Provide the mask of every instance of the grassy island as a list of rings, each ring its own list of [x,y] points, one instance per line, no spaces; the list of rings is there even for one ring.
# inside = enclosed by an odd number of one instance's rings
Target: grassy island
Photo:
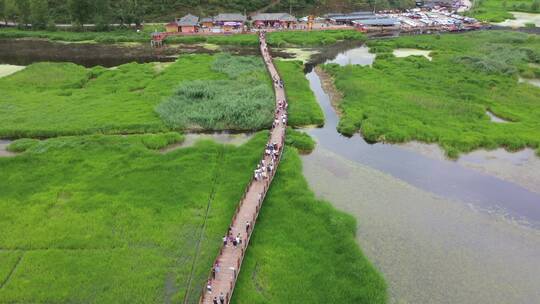
[[[514,32],[478,32],[456,35],[439,35],[402,37],[397,39],[369,41],[370,50],[378,55],[373,67],[325,65],[324,69],[334,77],[336,87],[345,95],[339,106],[343,114],[338,127],[340,132],[349,135],[359,131],[370,141],[402,142],[414,140],[440,144],[450,157],[456,157],[459,153],[481,148],[493,149],[499,147],[515,150],[530,147],[539,149],[540,142],[540,87],[518,82],[518,77],[538,77],[540,73],[540,40],[537,36]],[[430,50],[432,61],[420,55],[397,59],[392,52],[398,48],[408,48]],[[490,121],[489,113],[507,121],[502,123]]]

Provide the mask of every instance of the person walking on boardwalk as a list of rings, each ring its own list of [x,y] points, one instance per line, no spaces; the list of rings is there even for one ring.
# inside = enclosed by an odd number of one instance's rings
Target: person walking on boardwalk
[[[214,296],[213,300],[213,304],[219,304],[216,296],[215,298]]]
[[[216,273],[219,273],[220,271],[220,266],[219,262],[216,262],[215,265]]]
[[[224,304],[225,302],[225,298],[223,294],[223,292],[221,292],[219,298],[219,302],[220,304]]]
[[[236,237],[236,240],[237,244],[241,244],[240,245],[242,244],[242,240],[239,232]]]
[[[228,240],[227,236],[224,236],[223,239],[223,245],[226,246],[227,246],[227,238]]]
[[[211,280],[208,280],[207,283],[207,290],[211,295],[212,291],[212,287]]]
[[[246,233],[249,233],[249,231],[251,223],[248,221],[246,221]]]

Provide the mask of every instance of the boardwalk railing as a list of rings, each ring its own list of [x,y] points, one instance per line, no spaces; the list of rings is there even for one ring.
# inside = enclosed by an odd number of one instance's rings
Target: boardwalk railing
[[[260,49],[268,71],[274,81],[276,100],[276,121],[269,133],[268,145],[278,144],[277,157],[266,154],[266,146],[261,158],[266,164],[271,162],[275,165],[266,178],[259,180],[252,178],[246,188],[232,218],[232,222],[226,237],[230,236],[231,228],[241,236],[241,243],[233,248],[229,246],[222,244],[208,277],[207,283],[202,289],[199,303],[213,303],[213,299],[222,296],[227,304],[231,299],[247,248],[264,200],[278,168],[284,149],[287,117],[287,109],[284,88],[267,48],[265,33],[261,31],[259,35],[260,43]],[[242,225],[246,222],[250,222],[249,229]],[[215,268],[217,264],[220,269],[218,273]],[[263,171],[268,169],[263,166]],[[227,270],[231,270],[230,274]]]

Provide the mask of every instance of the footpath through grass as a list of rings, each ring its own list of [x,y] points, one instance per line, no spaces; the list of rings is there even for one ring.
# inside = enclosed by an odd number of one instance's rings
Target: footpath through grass
[[[87,68],[69,63],[37,63],[16,74],[0,79],[0,121],[0,137],[48,137],[100,133],[113,134],[159,132],[173,129],[238,130],[259,130],[271,125],[274,104],[270,81],[261,59],[257,57],[243,57],[220,54],[215,56],[205,55],[186,55],[164,68],[159,68],[164,64],[126,64],[114,69],[106,69],[101,67]]]
[[[276,60],[275,63],[278,70],[285,83],[287,98],[289,105],[289,125],[295,127],[307,126],[311,125],[322,126],[324,125],[324,116],[322,110],[317,102],[313,93],[310,88],[308,80],[305,77],[302,63],[298,61],[288,61]]]
[[[338,127],[340,132],[349,135],[359,131],[370,141],[402,142],[415,140],[442,145],[450,157],[456,157],[459,153],[481,148],[493,149],[499,147],[515,150],[527,147],[540,148],[540,88],[527,84],[518,83],[518,75],[540,75],[538,67],[540,60],[540,40],[538,36],[514,32],[477,32],[458,35],[424,36],[404,37],[391,40],[379,40],[370,42],[371,50],[378,54],[373,67],[327,65],[323,68],[334,77],[337,88],[345,95],[339,107],[343,114]],[[432,51],[433,62],[418,56],[395,58],[391,53],[394,48],[418,48]],[[510,122],[506,123],[491,122],[487,110]]]
[[[189,303],[196,303],[206,277],[237,204],[256,164],[267,138],[267,132],[263,132],[241,147],[219,145],[212,142],[203,142],[191,148],[183,148],[163,155],[154,150],[183,139],[177,134],[114,136],[101,135],[57,138],[44,141],[22,140],[14,143],[15,150],[27,152],[12,158],[0,158],[0,271],[0,282],[7,281],[0,291],[0,303],[160,303],[164,302],[179,303],[184,299],[195,255],[199,254],[194,267]],[[200,233],[211,197],[205,231],[199,240]],[[200,251],[196,253],[196,244],[200,241]]]
[[[39,31],[12,29],[0,29],[0,39],[31,38],[47,39],[53,41],[76,42],[103,43],[121,43],[128,42],[149,43],[151,37],[151,33],[155,30],[164,31],[163,26],[146,26],[142,32],[138,33],[132,30],[116,30],[108,32],[83,32],[61,31]],[[364,40],[365,36],[361,33],[353,30],[329,30],[325,31],[297,31],[268,33],[268,45],[281,47],[292,46],[316,46],[329,45],[344,40]],[[256,33],[250,34],[218,35],[208,35],[176,36],[167,38],[167,43],[180,44],[190,44],[205,43],[221,45],[246,46],[258,46],[258,39]]]
[[[514,16],[510,12],[512,11],[534,13],[540,13],[540,0],[475,0],[473,9],[467,14],[469,14],[482,21],[497,22],[501,22],[507,19],[514,19]]]
[[[386,303],[387,296],[385,281],[360,251],[355,239],[356,223],[351,216],[336,210],[328,203],[315,198],[302,175],[301,160],[295,150],[288,148],[261,211],[235,290],[232,303],[356,303]]]

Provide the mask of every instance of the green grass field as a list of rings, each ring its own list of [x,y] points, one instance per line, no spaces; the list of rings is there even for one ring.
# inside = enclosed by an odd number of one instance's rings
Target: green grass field
[[[212,129],[259,130],[270,125],[273,115],[273,94],[270,81],[260,58],[254,57],[240,57],[221,54],[216,56],[204,55],[186,55],[164,69],[161,64],[126,64],[112,70],[99,67],[89,69],[69,63],[37,63],[16,74],[0,79],[0,118],[3,122],[0,128],[0,137],[47,137],[98,133],[115,134],[157,132],[173,129]],[[192,98],[180,98],[177,104],[159,112],[159,105],[176,96],[182,97],[182,89],[189,91],[198,86],[206,90],[212,90],[212,97],[194,103]]]
[[[537,0],[476,0],[472,10],[468,14],[483,21],[497,22],[501,22],[507,19],[514,19],[513,15],[508,12],[514,11],[536,13],[540,13],[540,1]],[[538,3],[533,5],[535,1]]]
[[[324,125],[324,115],[311,90],[308,82],[304,75],[302,63],[297,61],[288,61],[276,60],[275,63],[278,70],[284,82],[289,106],[289,126],[297,127],[313,125],[320,126]]]
[[[340,132],[349,135],[359,131],[370,141],[402,142],[414,140],[439,144],[450,157],[456,157],[459,153],[481,148],[493,149],[499,147],[515,150],[527,147],[540,148],[540,88],[527,84],[518,83],[518,74],[537,74],[540,60],[540,40],[537,36],[514,32],[498,32],[477,32],[458,35],[424,36],[404,37],[392,40],[377,40],[369,43],[377,58],[373,67],[327,65],[323,68],[334,77],[336,86],[345,95],[339,107],[343,113],[338,128]],[[394,48],[415,48],[432,50],[433,62],[421,57],[395,58],[391,53]],[[492,123],[487,114],[488,110],[510,123]]]
[[[0,247],[0,282],[6,280],[9,273],[14,271],[0,291],[0,302],[50,303],[55,302],[114,303],[137,303],[180,302],[185,296],[189,278],[193,279],[188,302],[195,303],[234,211],[259,157],[268,133],[263,131],[242,147],[224,146],[209,142],[163,154],[154,150],[183,139],[179,134],[115,136],[100,135],[56,138],[44,141],[26,140],[15,149],[27,151],[15,158],[0,158]],[[205,231],[201,233],[208,205],[209,209]],[[201,249],[195,251],[199,241]]]
[[[138,33],[133,30],[118,30],[107,32],[90,32],[54,31],[39,31],[12,29],[0,29],[0,39],[31,38],[35,38],[46,39],[54,41],[77,42],[100,43],[122,43],[126,42],[149,43],[152,34],[155,30],[164,31],[163,26],[147,26],[142,32]],[[329,45],[344,40],[364,40],[365,36],[359,32],[352,30],[330,30],[324,31],[303,32],[298,31],[271,33],[267,36],[269,45],[282,47],[289,46],[314,46]],[[197,36],[179,36],[167,38],[167,43],[177,44],[179,43],[186,44],[207,43],[221,45],[246,46],[258,46],[258,39],[257,34],[251,34],[219,35],[207,36],[203,35]]]
[[[329,203],[315,199],[302,175],[301,160],[293,149],[287,149],[272,186],[265,201],[244,261],[233,297],[232,303],[386,303],[386,286],[383,279],[361,252],[355,240],[356,222],[351,216],[335,210]]]
[[[10,39],[17,38],[32,38],[47,39],[53,41],[76,42],[101,43],[112,43],[133,42],[148,43],[152,32],[156,30],[163,31],[163,26],[145,26],[143,30],[138,33],[134,30],[130,30],[126,29],[122,30],[115,30],[104,32],[84,31],[86,32],[66,31],[59,30],[57,31],[33,30],[23,30],[12,28],[4,28],[0,29],[0,38]]]
[[[0,158],[0,177],[3,181],[0,194],[0,280],[5,283],[0,291],[0,302],[164,303],[182,303],[187,295],[187,303],[196,303],[204,282],[236,206],[251,175],[251,170],[258,161],[268,133],[260,132],[241,147],[219,145],[209,141],[163,154],[157,150],[184,138],[176,133],[121,136],[101,135],[66,137],[44,140],[20,140],[13,143],[11,149],[23,154],[13,158]],[[300,159],[295,149],[289,148],[265,204],[243,267],[235,296],[235,303],[296,303],[300,302],[385,303],[386,289],[383,279],[361,253],[355,240],[355,220],[335,210],[328,203],[315,200],[302,176]],[[306,136],[294,131],[289,131],[290,139]]]

